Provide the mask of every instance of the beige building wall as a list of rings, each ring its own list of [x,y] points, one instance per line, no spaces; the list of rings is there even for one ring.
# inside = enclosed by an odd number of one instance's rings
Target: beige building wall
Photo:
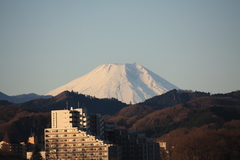
[[[28,143],[33,144],[37,144],[37,138],[34,136],[32,136],[28,138]]]
[[[61,128],[63,129],[57,128],[59,129],[51,128],[45,129],[45,140],[46,158],[50,160],[53,159],[70,160],[81,160],[85,159],[100,160],[108,160],[108,148],[111,146],[106,144],[102,141],[97,139],[93,136],[89,135],[84,131],[80,131],[77,127],[72,127],[74,128]]]
[[[33,153],[34,152],[27,152],[26,155],[26,159],[30,159]],[[46,159],[45,155],[45,151],[40,151],[40,153],[43,159],[44,160]]]
[[[85,109],[81,108],[75,109],[72,108],[72,106],[70,110],[55,110],[51,111],[51,128],[66,128],[77,127],[82,130],[86,130],[87,126],[87,117]]]

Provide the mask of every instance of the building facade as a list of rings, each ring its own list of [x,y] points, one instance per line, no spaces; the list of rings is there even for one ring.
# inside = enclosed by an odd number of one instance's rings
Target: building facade
[[[106,160],[110,159],[121,160],[160,160],[160,155],[159,144],[153,141],[155,140],[150,138],[145,137],[145,134],[140,134],[135,131],[137,130],[122,130],[116,129],[116,123],[109,121],[104,121],[103,117],[99,114],[86,115],[87,111],[81,108],[76,109],[70,108],[70,110],[57,110],[51,112],[51,128],[46,128],[44,132],[45,142],[46,159],[51,160],[55,159],[62,160]],[[112,144],[106,143],[108,142]]]
[[[93,135],[94,136],[98,139],[104,139],[104,120],[101,114],[90,114],[92,115],[88,115],[88,128],[89,134]]]
[[[72,160],[82,160],[86,159],[97,160],[108,160],[108,149],[111,145],[106,144],[101,140],[96,139],[94,136],[89,135],[84,131],[78,130],[77,126],[70,128],[66,128],[62,129],[58,128],[51,128],[45,129],[45,141],[46,159],[51,160],[51,159]]]
[[[70,110],[59,110],[51,111],[51,128],[46,128],[44,131],[45,143],[46,159],[51,160],[51,159],[66,160],[84,160],[88,159],[95,160],[109,160],[108,154],[108,150],[111,145],[107,144],[102,140],[98,140],[95,136],[88,134],[89,130],[89,126],[87,120],[87,113],[86,109],[79,108],[74,110],[71,106]]]
[[[76,127],[80,130],[87,130],[87,110],[82,108],[73,109],[73,107],[71,107],[70,110],[55,110],[51,111],[51,128],[69,128]]]
[[[117,129],[113,131],[108,133],[108,138],[110,142],[114,144],[119,146],[121,151],[120,155],[121,160],[160,160],[160,151],[159,144],[155,142],[154,143],[154,139],[145,137],[145,134],[140,134],[135,131],[137,130],[123,130]]]

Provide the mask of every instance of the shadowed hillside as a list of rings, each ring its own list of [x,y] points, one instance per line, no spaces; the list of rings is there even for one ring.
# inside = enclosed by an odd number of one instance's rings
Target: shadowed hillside
[[[210,95],[208,93],[173,90],[162,95],[154,97],[142,103],[128,106],[114,99],[100,99],[71,92],[64,92],[53,98],[33,100],[19,105],[12,105],[5,101],[0,101],[0,130],[0,139],[2,139],[7,131],[11,141],[26,141],[27,137],[33,132],[38,133],[40,140],[43,135],[43,129],[50,126],[50,113],[41,111],[49,111],[53,109],[62,109],[66,108],[66,101],[71,106],[78,106],[78,100],[81,107],[84,106],[91,112],[104,114],[105,120],[115,121],[118,128],[135,129],[140,133],[144,133],[149,137],[154,137],[157,141],[166,142],[173,147],[167,152],[162,152],[162,159],[168,159],[170,155],[172,160],[195,159],[211,159],[209,156],[214,160],[218,160],[220,155],[226,159],[230,158],[232,160],[239,158],[240,140],[239,134],[240,132],[240,91],[223,94]],[[181,148],[185,149],[187,153],[183,154]],[[209,143],[210,148],[202,141]],[[198,152],[193,153],[192,147]],[[216,151],[221,151],[221,154],[217,154]],[[218,149],[213,150],[214,146]]]
[[[166,143],[166,150],[161,149],[161,160],[191,160],[195,159],[202,160],[238,160],[240,156],[240,91],[230,92],[232,93],[211,95],[206,93],[192,92],[187,91],[185,94],[182,90],[180,94],[175,89],[163,95],[154,97],[140,104],[126,107],[120,111],[114,116],[108,116],[107,119],[117,122],[118,128],[123,128],[136,129],[139,133],[143,132],[149,137],[155,137],[157,142],[162,142]]]
[[[5,133],[7,132],[9,137],[11,141],[15,142],[22,141],[26,141],[28,137],[33,133],[37,135],[40,140],[43,136],[43,129],[49,127],[50,127],[50,111],[53,110],[66,109],[68,103],[68,107],[86,107],[89,113],[96,113],[107,114],[111,115],[114,114],[127,105],[115,99],[98,99],[94,97],[84,95],[66,91],[54,97],[46,99],[37,99],[27,102],[20,104],[11,105],[11,103],[4,101],[0,101],[0,141],[4,138]]]
[[[23,109],[18,106],[10,105],[0,105],[0,111],[1,109],[0,116],[0,140],[2,140],[6,134],[7,133],[9,137],[11,142],[27,141],[27,138],[33,133],[38,136],[40,141],[43,135],[43,129],[47,127],[50,127],[50,115],[47,111],[46,113],[40,112],[34,112],[30,110]]]
[[[79,94],[75,92],[70,92],[66,91],[54,97],[46,99],[38,99],[23,103],[19,106],[22,108],[30,109],[38,111],[47,111],[65,109],[68,107],[72,107],[77,108],[78,106],[81,107],[86,107],[88,111],[88,113],[99,113],[103,115],[107,114],[112,115],[119,111],[121,109],[127,105],[115,99],[100,99],[93,97],[81,94]]]
[[[235,119],[237,120],[240,119],[240,97],[235,95],[239,95],[238,92],[234,92],[226,94],[226,96],[212,95],[212,96],[207,93],[197,92],[188,92],[184,93],[184,91],[178,92],[177,90],[173,90],[163,95],[157,96],[137,105],[129,106],[124,108],[118,112],[115,116],[107,117],[106,118],[113,121],[117,122],[119,128],[127,128],[136,129],[140,132],[145,132],[148,136],[153,137],[159,137],[164,134],[176,129],[180,127],[186,127],[190,128],[195,127],[201,127],[202,125],[214,123],[218,128],[222,128],[224,123]],[[172,97],[173,102],[169,101]],[[150,103],[150,106],[145,105]],[[177,104],[173,106],[170,104]],[[178,100],[175,99],[179,96]],[[190,99],[189,101],[186,99]]]

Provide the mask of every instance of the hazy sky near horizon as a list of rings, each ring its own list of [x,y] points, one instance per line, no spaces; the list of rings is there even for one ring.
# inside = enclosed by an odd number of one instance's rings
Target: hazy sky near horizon
[[[157,0],[123,0],[119,1],[105,0],[98,1],[82,0],[43,0],[39,1],[25,0],[0,0],[0,91],[9,95],[28,93],[44,94],[79,77],[84,75],[100,65],[108,63],[137,63],[147,68],[180,88],[215,93],[225,93],[240,89],[240,1],[213,0],[209,1],[205,0],[198,1],[182,0],[163,1]]]

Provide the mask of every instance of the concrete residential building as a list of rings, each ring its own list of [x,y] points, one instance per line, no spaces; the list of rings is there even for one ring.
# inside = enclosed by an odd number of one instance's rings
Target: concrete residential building
[[[101,114],[90,114],[92,115],[88,115],[88,126],[89,134],[93,135],[94,136],[98,139],[104,139],[104,120]]]
[[[51,159],[72,160],[83,160],[87,159],[96,160],[108,160],[108,148],[111,146],[108,144],[106,144],[101,140],[96,139],[95,136],[89,135],[88,132],[87,117],[87,113],[86,109],[79,108],[74,110],[71,106],[70,110],[59,110],[51,111],[51,128],[46,128],[44,132],[45,142],[46,159],[51,160]]]
[[[72,160],[82,160],[86,159],[97,160],[108,160],[108,149],[111,145],[105,144],[102,140],[98,140],[93,136],[89,135],[84,131],[78,130],[77,126],[76,127],[68,128],[60,129],[54,128],[45,129],[45,141],[46,155],[46,159],[50,160],[51,159]]]
[[[135,131],[137,130],[123,130],[117,129],[112,132],[109,132],[108,135],[108,140],[112,143],[117,145],[121,147],[121,159],[124,160],[160,160],[160,155],[159,144],[155,142],[154,143],[154,139],[145,137],[145,134],[140,134]]]
[[[70,110],[55,110],[51,111],[51,128],[67,128],[78,127],[79,130],[87,130],[87,110],[82,108],[73,109],[71,106]]]

